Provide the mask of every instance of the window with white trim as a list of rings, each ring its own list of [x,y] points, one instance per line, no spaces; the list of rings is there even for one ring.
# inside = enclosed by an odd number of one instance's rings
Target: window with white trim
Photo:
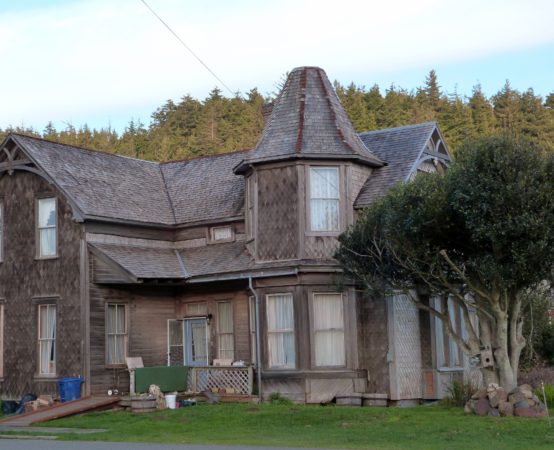
[[[214,241],[229,241],[233,239],[233,234],[232,227],[230,226],[223,226],[219,227],[212,227],[211,230],[211,240]]]
[[[55,375],[56,371],[56,320],[57,322],[56,308],[56,304],[42,304],[38,306],[38,331],[39,375]]]
[[[437,368],[441,369],[455,369],[462,368],[463,364],[462,352],[455,340],[448,334],[446,326],[442,320],[434,317],[435,325],[436,348],[437,364]],[[463,337],[465,336],[465,332],[461,307],[454,302],[451,298],[447,299],[443,298],[434,298],[434,304],[436,309],[441,312],[447,311],[452,325],[457,334]]]
[[[126,363],[128,339],[128,331],[127,304],[108,303],[106,307],[106,363],[108,366],[115,365],[121,365]]]
[[[233,308],[231,302],[217,302],[217,333],[218,351],[219,359],[234,359],[234,344],[233,321]]]
[[[340,227],[339,206],[339,167],[310,167],[310,230],[315,231],[330,232],[339,231]]]
[[[292,294],[272,294],[266,296],[268,332],[268,351],[269,353],[268,364],[270,368],[295,368],[296,364],[295,347],[294,324],[293,298]]]
[[[345,361],[344,321],[343,312],[343,299],[342,294],[332,293],[314,293],[313,298],[313,317],[315,356],[315,366],[345,366]]]
[[[38,199],[38,220],[37,224],[38,228],[37,232],[38,234],[38,258],[45,258],[52,257],[57,255],[57,205],[56,198],[44,198],[42,199]]]

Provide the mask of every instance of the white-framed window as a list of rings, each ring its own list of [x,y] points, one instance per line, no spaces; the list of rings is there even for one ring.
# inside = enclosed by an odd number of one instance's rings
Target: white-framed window
[[[292,294],[287,293],[283,294],[272,294],[266,296],[267,317],[268,329],[268,364],[270,368],[295,368],[296,364],[295,346],[293,298]]]
[[[0,261],[1,263],[4,259],[4,251],[3,253],[4,247],[4,205],[2,201],[0,199]]]
[[[108,366],[125,364],[126,362],[128,339],[128,319],[127,304],[113,303],[106,304],[106,363]]]
[[[219,359],[234,359],[234,346],[233,307],[231,301],[225,302],[217,302],[217,338]]]
[[[436,359],[437,369],[461,369],[463,365],[463,359],[462,352],[455,340],[450,336],[446,330],[446,325],[439,318],[434,318],[435,324]],[[457,334],[463,337],[465,336],[465,332],[462,312],[460,306],[455,303],[451,298],[434,298],[434,307],[441,312],[448,311],[448,315],[453,327]]]
[[[310,167],[310,230],[315,231],[332,232],[340,230],[340,224],[339,205],[340,207],[339,171],[339,167]]]
[[[231,226],[220,226],[218,227],[212,227],[211,230],[211,240],[214,241],[229,241],[233,239],[233,231]]]
[[[38,307],[38,331],[39,375],[55,375],[56,371],[56,327],[57,317],[55,304],[40,304]]]
[[[3,378],[4,374],[4,363],[3,365],[4,357],[4,304],[0,302],[0,378]]]
[[[339,293],[313,293],[313,322],[315,354],[315,365],[324,367],[327,366],[345,366],[344,313],[343,295]]]
[[[43,198],[38,200],[38,223],[37,221],[38,247],[37,251],[39,258],[45,258],[57,256],[57,203],[56,198]]]
[[[249,324],[250,340],[251,360],[251,364],[257,364],[257,349],[256,344],[257,346],[256,337],[256,308],[255,297],[251,296],[249,298]]]

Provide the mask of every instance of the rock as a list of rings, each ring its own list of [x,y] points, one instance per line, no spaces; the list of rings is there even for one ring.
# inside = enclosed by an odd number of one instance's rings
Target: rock
[[[508,396],[509,401],[513,404],[527,400],[527,398],[519,388],[514,388],[516,389],[512,390]]]
[[[503,401],[499,403],[498,409],[501,416],[513,416],[514,412],[514,410],[513,406],[510,402],[506,401]]]
[[[530,406],[527,400],[522,400],[524,401],[521,401],[514,403],[514,409],[518,409],[529,408]]]
[[[547,417],[548,414],[546,408],[542,405],[537,405],[532,408],[535,413],[535,417]]]
[[[500,415],[499,410],[494,408],[493,408],[489,410],[488,415],[488,416],[495,417],[499,417]]]
[[[536,411],[531,408],[527,407],[528,408],[514,408],[514,414],[515,416],[524,417],[536,417]]]
[[[488,393],[496,391],[499,387],[499,385],[495,383],[490,383],[486,389]]]
[[[471,399],[465,404],[464,408],[464,412],[468,414],[472,414],[475,412],[474,408],[476,401],[476,400]]]
[[[508,394],[506,390],[504,388],[500,387],[496,390],[496,391],[499,401],[503,401],[504,402],[508,400]]]
[[[476,403],[474,407],[474,410],[477,415],[482,416],[486,416],[491,408],[488,400],[485,396],[484,398],[480,398]]]
[[[536,405],[538,404],[531,398],[528,398],[527,401],[528,405],[531,407],[535,406]]]
[[[533,396],[533,390],[531,386],[527,384],[522,384],[524,385],[519,386],[519,390],[527,397],[525,398],[532,398]]]
[[[482,398],[487,397],[487,390],[483,388],[482,388],[472,395],[471,399],[478,400]]]

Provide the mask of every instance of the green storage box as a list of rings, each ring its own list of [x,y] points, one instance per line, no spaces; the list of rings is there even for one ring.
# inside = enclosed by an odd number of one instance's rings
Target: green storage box
[[[184,366],[173,366],[169,367],[165,366],[157,366],[155,367],[135,368],[135,393],[142,393],[147,392],[150,385],[154,384],[159,386],[162,392],[185,391],[187,387],[188,367]]]

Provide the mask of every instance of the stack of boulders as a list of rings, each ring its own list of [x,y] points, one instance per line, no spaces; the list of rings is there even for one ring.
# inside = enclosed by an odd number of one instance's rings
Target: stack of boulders
[[[482,416],[510,416],[535,417],[544,417],[548,414],[545,406],[533,392],[532,387],[526,384],[519,386],[508,392],[503,388],[493,382],[487,388],[483,388],[477,391],[465,405],[465,412],[472,413]]]

